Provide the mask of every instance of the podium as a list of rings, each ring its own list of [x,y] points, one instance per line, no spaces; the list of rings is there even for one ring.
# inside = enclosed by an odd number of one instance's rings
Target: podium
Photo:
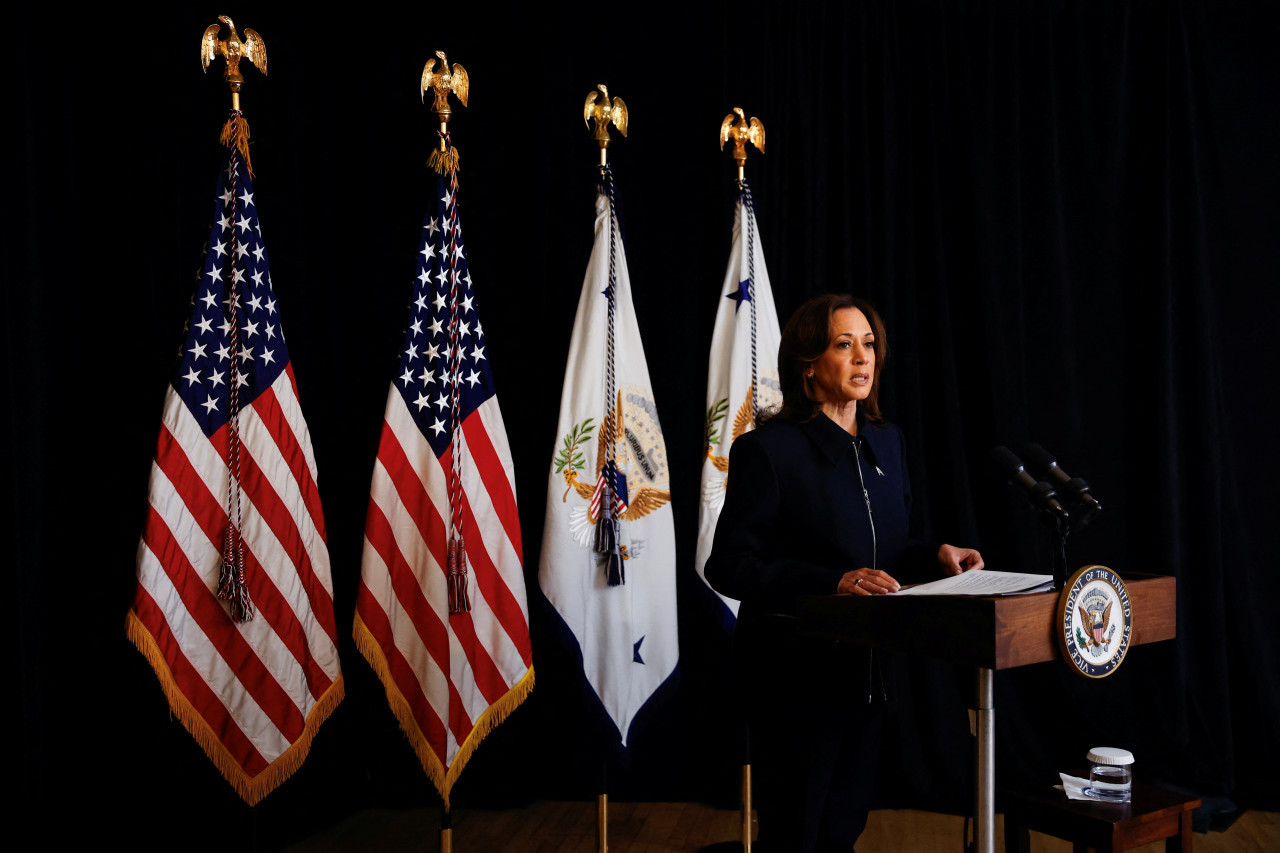
[[[976,792],[975,837],[979,853],[994,853],[994,671],[1060,659],[1055,627],[1058,591],[1003,597],[925,596],[856,596],[838,595],[802,597],[797,603],[798,627],[803,634],[939,658],[976,669],[978,764],[975,785]],[[1123,578],[1132,606],[1130,647],[1176,637],[1176,580],[1172,577],[1124,573]]]

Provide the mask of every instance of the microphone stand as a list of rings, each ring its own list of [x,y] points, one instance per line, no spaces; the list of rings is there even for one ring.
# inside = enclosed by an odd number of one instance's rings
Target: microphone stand
[[[1068,573],[1066,553],[1066,542],[1071,529],[1070,520],[1057,516],[1053,516],[1053,528],[1051,554],[1051,571],[1053,578],[1053,590],[1057,592],[1061,591],[1065,584]]]

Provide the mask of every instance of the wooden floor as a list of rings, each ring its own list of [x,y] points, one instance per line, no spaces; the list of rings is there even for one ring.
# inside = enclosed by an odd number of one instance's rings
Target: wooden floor
[[[597,851],[595,804],[579,802],[543,801],[524,809],[502,811],[460,810],[454,817],[453,846],[454,853],[497,853],[505,850],[526,853],[590,853]],[[609,803],[609,853],[690,853],[715,842],[733,841],[739,837],[739,813],[694,803]],[[406,811],[370,810],[354,815],[339,824],[288,849],[288,853],[345,853],[349,851],[440,851],[439,812],[433,808]],[[962,851],[962,817],[909,810],[872,811],[867,828],[857,845],[858,853],[898,853],[902,851]],[[1195,834],[1194,849],[1198,853],[1277,853],[1280,849],[1280,813],[1249,811],[1223,833]],[[1069,843],[1032,832],[1032,853],[1070,853]],[[1003,851],[1002,819],[997,815],[996,848]],[[1163,843],[1135,848],[1142,853],[1163,853]]]

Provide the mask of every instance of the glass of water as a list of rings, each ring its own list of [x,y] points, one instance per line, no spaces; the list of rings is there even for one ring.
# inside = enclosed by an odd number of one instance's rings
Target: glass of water
[[[1083,793],[1096,799],[1114,802],[1131,802],[1134,757],[1130,751],[1111,747],[1097,747],[1089,750],[1088,757],[1090,764],[1090,783]]]

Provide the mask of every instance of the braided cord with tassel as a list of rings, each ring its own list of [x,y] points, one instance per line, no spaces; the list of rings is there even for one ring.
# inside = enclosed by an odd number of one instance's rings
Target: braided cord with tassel
[[[449,182],[446,210],[445,252],[447,256],[449,291],[449,336],[447,363],[452,434],[451,447],[451,465],[449,474],[450,534],[448,549],[447,582],[449,614],[457,614],[471,611],[467,590],[467,560],[462,527],[462,502],[461,467],[463,435],[461,424],[461,345],[459,335],[459,273],[457,261],[460,251],[460,240],[457,210],[458,183],[457,178],[458,156],[451,143],[451,135],[446,131],[440,131],[445,151],[435,162],[447,170]],[[433,158],[441,152],[433,152]]]
[[[228,438],[227,527],[223,545],[223,560],[219,577],[217,597],[228,601],[231,616],[234,622],[246,622],[253,618],[253,606],[244,573],[244,550],[242,536],[240,446],[239,421],[240,406],[239,389],[241,381],[239,342],[240,321],[239,310],[239,283],[241,270],[236,268],[240,238],[235,220],[239,171],[243,145],[247,152],[247,129],[239,111],[233,111],[223,131],[222,140],[231,149],[227,169],[231,195],[230,201],[231,247],[228,258],[231,268],[228,284],[227,311],[230,344]]]
[[[606,558],[604,568],[608,585],[617,586],[625,583],[625,571],[620,547],[618,511],[616,452],[617,411],[616,407],[615,340],[616,292],[617,284],[616,255],[617,226],[615,189],[611,170],[607,164],[600,167],[602,187],[607,197],[609,216],[609,281],[607,291],[607,334],[605,350],[606,370],[605,404],[606,412],[602,427],[605,437],[605,459],[597,486],[599,512],[594,551]]]
[[[759,414],[758,397],[757,325],[754,265],[754,246],[755,224],[753,196],[746,181],[742,179],[739,183],[743,205],[743,226],[747,232],[748,264],[748,284],[747,297],[750,303],[751,338],[750,342],[751,364],[751,384],[750,389],[752,421],[752,428],[756,426]]]

